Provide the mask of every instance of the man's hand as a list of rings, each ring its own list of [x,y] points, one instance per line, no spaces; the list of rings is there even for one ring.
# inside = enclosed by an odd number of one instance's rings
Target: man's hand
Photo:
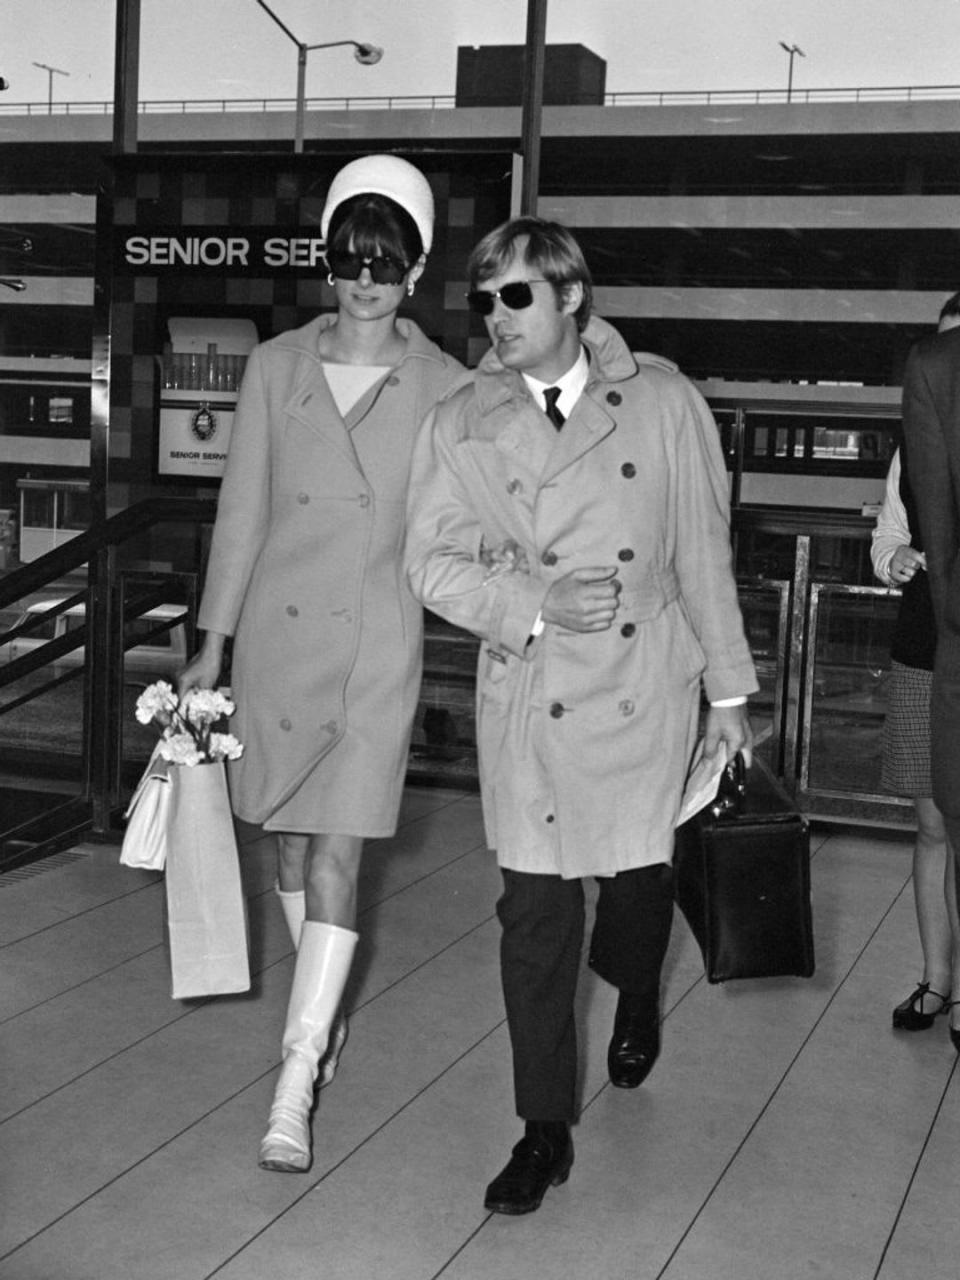
[[[707,712],[704,737],[704,757],[714,756],[723,742],[727,745],[727,760],[731,760],[738,751],[742,752],[745,766],[749,768],[752,759],[753,733],[748,717],[746,704],[730,706],[711,706]]]
[[[926,568],[926,559],[925,554],[908,545],[902,544],[896,548],[891,560],[889,572],[891,580],[895,583],[907,583],[912,580],[918,570]]]
[[[621,584],[616,580],[617,567],[604,566],[575,569],[552,584],[543,602],[542,615],[544,621],[577,632],[595,632],[609,629],[617,612]]]

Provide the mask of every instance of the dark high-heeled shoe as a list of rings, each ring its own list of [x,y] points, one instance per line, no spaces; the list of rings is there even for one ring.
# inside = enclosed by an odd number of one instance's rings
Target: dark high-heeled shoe
[[[933,1026],[936,1017],[946,1013],[950,1005],[949,995],[944,995],[931,989],[928,983],[921,982],[910,996],[894,1009],[892,1020],[893,1027],[900,1030],[915,1031],[928,1029]],[[924,1000],[927,996],[940,1001],[940,1006],[932,1012],[924,1011]]]
[[[956,1051],[960,1054],[960,1030],[948,1024],[949,1035],[952,1043]],[[953,1006],[960,1005],[960,1000],[954,1000],[946,1003],[943,1011],[948,1012]]]

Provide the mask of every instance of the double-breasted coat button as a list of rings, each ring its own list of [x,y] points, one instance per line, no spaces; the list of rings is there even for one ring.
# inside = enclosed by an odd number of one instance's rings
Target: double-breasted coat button
[[[627,638],[632,637],[636,631],[636,625],[631,622],[627,622],[621,628],[621,635]]]
[[[360,495],[358,500],[361,508],[367,508],[370,504],[370,496],[364,493]]]
[[[607,393],[606,399],[609,404],[613,406],[619,406],[622,402],[622,395],[617,391],[611,391]]]
[[[541,559],[542,563],[546,566],[554,566],[558,561],[558,557],[556,553],[552,551],[546,551],[542,554]]]
[[[523,491],[523,483],[518,479],[513,478],[506,484],[506,491],[512,495],[514,495]]]
[[[555,820],[555,815],[551,814],[545,815],[545,822],[549,824],[553,823]]]
[[[619,711],[625,718],[633,714],[635,710],[635,704],[633,700],[625,699],[619,703]]]
[[[292,727],[291,721],[287,718],[282,718],[279,723],[281,729],[285,731],[289,731]]]
[[[552,718],[557,719],[562,718],[565,710],[561,702],[555,702],[550,705],[549,713]]]
[[[631,462],[626,462],[621,467],[621,474],[626,478],[630,479],[636,477],[636,466]]]
[[[306,493],[302,492],[297,495],[297,502],[302,505],[307,505],[310,501],[310,496]]]
[[[299,617],[299,610],[297,606],[291,604],[286,607],[286,613],[291,617]]]
[[[628,562],[634,560],[634,551],[629,548],[624,548],[618,551],[618,559],[623,562]]]
[[[338,730],[338,722],[335,720],[330,720],[321,726],[321,727],[331,735],[335,735]]]
[[[395,375],[390,375],[386,381],[386,385],[393,387],[399,385],[399,378]]]

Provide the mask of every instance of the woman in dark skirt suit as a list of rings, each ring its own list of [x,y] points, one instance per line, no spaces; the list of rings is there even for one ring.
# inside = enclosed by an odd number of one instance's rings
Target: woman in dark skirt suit
[[[885,498],[872,539],[872,561],[876,575],[886,584],[903,590],[892,646],[888,704],[882,737],[881,787],[894,794],[913,797],[918,827],[913,859],[913,885],[923,961],[923,977],[914,991],[893,1010],[893,1027],[914,1032],[932,1027],[937,1016],[951,1010],[951,992],[960,993],[960,926],[954,882],[954,858],[950,852],[943,817],[932,798],[930,755],[930,702],[936,639],[934,616],[914,500],[902,450],[898,450],[889,469]],[[960,1048],[960,1032],[951,1028],[951,1037]]]

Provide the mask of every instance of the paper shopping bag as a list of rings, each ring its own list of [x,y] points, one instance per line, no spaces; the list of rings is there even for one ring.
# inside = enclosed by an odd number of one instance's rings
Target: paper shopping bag
[[[240,876],[238,854],[223,762],[176,766],[172,769],[166,871],[166,894],[173,998],[178,999],[248,991],[250,985],[246,909]]]

